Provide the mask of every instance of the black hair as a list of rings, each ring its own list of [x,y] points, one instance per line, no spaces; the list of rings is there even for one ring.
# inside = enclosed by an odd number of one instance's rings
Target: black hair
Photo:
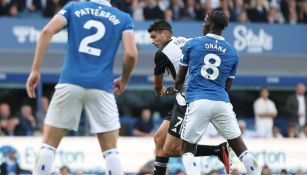
[[[167,21],[163,20],[160,20],[153,22],[148,29],[148,31],[149,33],[153,31],[157,31],[166,30],[170,31],[172,34],[172,28],[171,26]]]
[[[228,18],[225,13],[221,10],[213,10],[208,13],[207,20],[214,25],[214,30],[217,31],[222,31],[227,28],[228,24]]]

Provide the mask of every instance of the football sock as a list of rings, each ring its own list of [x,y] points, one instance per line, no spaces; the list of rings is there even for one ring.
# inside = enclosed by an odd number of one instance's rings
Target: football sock
[[[166,174],[167,164],[169,159],[168,157],[164,157],[156,156],[156,158],[154,164],[154,175],[164,175]]]
[[[215,146],[201,145],[197,145],[195,157],[196,155],[196,157],[201,156],[212,156],[210,155],[218,156],[221,150],[220,146]]]
[[[194,155],[190,152],[183,154],[182,157],[182,161],[184,165],[187,175],[201,175],[200,170],[198,164],[195,159]]]
[[[123,172],[121,163],[120,159],[119,154],[116,148],[112,148],[114,149],[110,149],[103,152],[103,156],[106,162],[106,175],[123,175]]]
[[[258,166],[255,159],[252,154],[247,151],[244,151],[239,157],[239,158],[243,163],[247,171],[247,174],[252,175],[260,175],[260,170],[259,172]]]
[[[33,175],[48,175],[51,173],[54,160],[56,148],[55,148],[51,146],[46,144],[42,144],[42,145],[37,158],[34,169],[33,170]]]

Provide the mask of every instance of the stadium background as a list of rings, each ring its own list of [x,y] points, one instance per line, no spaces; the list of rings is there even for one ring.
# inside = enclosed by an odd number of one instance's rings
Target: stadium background
[[[307,51],[306,47],[307,37],[306,15],[307,1],[283,0],[244,0],[243,12],[235,14],[237,1],[220,0],[212,0],[211,8],[219,8],[229,12],[231,22],[224,35],[227,41],[236,47],[240,53],[241,58],[237,76],[230,96],[237,116],[247,123],[247,129],[254,132],[255,128],[253,102],[258,98],[259,90],[266,86],[270,92],[270,98],[275,102],[279,115],[274,119],[274,123],[281,128],[281,133],[285,134],[289,123],[285,106],[288,96],[294,93],[296,84],[300,82],[307,84]],[[51,97],[65,56],[66,31],[62,31],[53,39],[42,68],[42,81],[37,90],[38,98],[34,100],[27,99],[25,88],[26,79],[31,66],[36,41],[42,28],[56,11],[67,2],[63,1],[32,1],[35,10],[23,1],[0,0],[0,32],[0,103],[9,103],[12,116],[20,117],[20,107],[27,103],[33,108],[32,112],[35,118],[42,110],[42,96]],[[148,108],[153,112],[152,119],[156,130],[166,113],[171,109],[174,98],[170,97],[156,97],[152,87],[155,48],[151,44],[147,29],[152,19],[146,17],[136,13],[138,8],[143,5],[143,9],[156,3],[155,0],[138,1],[137,0],[113,1],[116,6],[132,14],[136,21],[136,36],[139,54],[139,60],[126,93],[117,98],[121,119],[122,126],[119,148],[123,157],[125,172],[136,173],[148,161],[152,160],[154,147],[153,139],[149,137],[143,138],[131,136],[131,131],[135,121],[139,118],[142,108]],[[307,138],[285,138],[279,139],[247,138],[247,145],[256,156],[261,166],[268,165],[274,173],[279,174],[283,168],[294,175],[300,168],[307,173]],[[81,169],[85,173],[102,173],[104,168],[102,156],[98,155],[97,140],[89,134],[86,120],[82,120],[79,132],[68,132],[69,138],[65,138],[57,157],[56,171],[63,165],[69,166],[73,172]],[[177,15],[174,6],[179,2],[181,8],[187,9],[191,1],[171,0],[173,1],[162,0],[157,3],[162,13],[157,17],[169,19],[172,24],[175,36],[193,37],[202,35],[202,21],[196,16],[192,17],[186,14]],[[25,137],[7,136],[4,132],[0,138],[0,162],[4,161],[7,151],[13,149],[17,151],[18,159],[22,168],[30,170],[33,165],[35,155],[41,140],[39,129],[29,136]],[[261,21],[250,18],[243,22],[239,17],[241,13],[246,13],[247,17],[258,2],[263,3],[265,20]],[[208,173],[213,169],[218,170],[220,174],[224,172],[220,163],[214,157],[201,159],[203,172]],[[170,160],[169,171],[173,175],[177,170],[183,168],[179,158]],[[117,75],[121,73],[122,49],[119,48],[114,69]],[[203,13],[207,13],[209,0],[205,1],[195,1],[193,6],[196,10],[198,5],[202,5]],[[216,144],[221,142],[222,138],[208,138],[201,142]],[[245,173],[242,165],[236,158],[234,165],[240,172]],[[271,20],[271,8],[275,8],[275,20]],[[293,7],[294,2],[295,12],[288,10],[288,17],[285,9]],[[296,13],[297,17],[293,23],[291,13]],[[173,14],[171,17],[167,16],[170,10]],[[170,80],[166,80],[167,84],[172,85]],[[40,2],[40,7],[35,3]]]

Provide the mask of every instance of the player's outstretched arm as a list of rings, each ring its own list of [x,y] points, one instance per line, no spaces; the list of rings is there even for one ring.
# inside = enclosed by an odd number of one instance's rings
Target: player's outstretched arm
[[[28,95],[31,98],[36,98],[35,89],[40,80],[40,71],[44,56],[48,49],[50,41],[51,41],[53,35],[65,27],[67,24],[66,20],[61,16],[59,15],[55,15],[51,20],[43,29],[41,33],[37,42],[34,59],[33,62],[31,72],[28,78],[26,86],[27,91]]]
[[[114,91],[115,95],[120,95],[125,89],[128,82],[130,78],[131,73],[135,66],[137,61],[137,56],[138,54],[135,41],[134,32],[131,30],[127,30],[123,32],[122,40],[124,51],[124,59],[122,76],[115,80],[114,83]]]
[[[187,75],[188,67],[186,66],[180,65],[176,78],[175,87],[175,91],[178,91],[182,90],[183,85],[185,81],[186,73]]]

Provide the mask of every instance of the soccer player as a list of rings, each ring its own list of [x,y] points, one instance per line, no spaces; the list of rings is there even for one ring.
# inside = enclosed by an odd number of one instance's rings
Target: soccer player
[[[241,137],[241,135],[233,108],[229,99],[228,93],[231,88],[232,82],[235,76],[239,60],[238,52],[228,43],[225,40],[221,35],[228,25],[228,19],[224,12],[219,10],[213,10],[206,16],[204,26],[204,36],[195,38],[187,42],[183,49],[183,57],[180,63],[179,71],[176,78],[175,91],[182,90],[187,72],[189,70],[188,86],[186,93],[186,98],[188,105],[186,114],[182,127],[181,138],[183,139],[182,152],[182,159],[188,175],[200,175],[200,171],[194,157],[196,154],[196,146],[211,121],[221,135],[226,138],[230,146],[239,158],[244,164],[248,175],[260,175],[255,159],[252,154],[248,151],[246,146]]]
[[[137,60],[137,53],[133,29],[134,29],[133,21],[129,15],[111,6],[110,2],[106,0],[91,0],[93,1],[75,2],[69,3],[57,14],[52,19],[44,28],[38,40],[31,72],[27,81],[27,93],[30,98],[36,98],[35,89],[40,80],[40,72],[42,61],[51,40],[52,36],[62,29],[67,28],[68,34],[68,41],[65,62],[57,85],[44,122],[43,142],[37,158],[36,164],[33,171],[33,175],[48,175],[52,170],[52,165],[54,161],[55,152],[66,130],[77,130],[81,114],[81,109],[85,109],[90,125],[92,133],[96,133],[106,162],[106,174],[111,175],[123,175],[119,154],[116,148],[120,125],[119,120],[118,111],[114,96],[122,93],[125,89]],[[114,80],[112,69],[116,52],[120,42],[122,41],[124,52],[124,56],[123,71],[121,76]]]
[[[158,96],[165,95],[170,95],[174,93],[173,88],[167,88],[163,87],[163,74],[167,71],[174,80],[175,82],[176,72],[179,68],[179,62],[183,55],[181,49],[187,41],[187,39],[183,37],[174,37],[173,34],[171,25],[162,19],[151,24],[148,31],[152,40],[152,44],[158,48],[155,54],[154,83],[154,87],[155,91]],[[182,122],[185,114],[186,106],[185,99],[180,93],[176,98],[176,101],[173,108],[161,125],[154,137],[156,149],[155,151],[156,155],[156,159],[154,165],[155,175],[165,175],[169,157],[176,157],[180,156],[180,153],[182,141],[180,138],[180,131]],[[229,153],[226,144],[226,142],[216,146],[197,145],[197,156],[205,156],[216,155],[223,162],[227,173],[229,173],[230,165]]]

